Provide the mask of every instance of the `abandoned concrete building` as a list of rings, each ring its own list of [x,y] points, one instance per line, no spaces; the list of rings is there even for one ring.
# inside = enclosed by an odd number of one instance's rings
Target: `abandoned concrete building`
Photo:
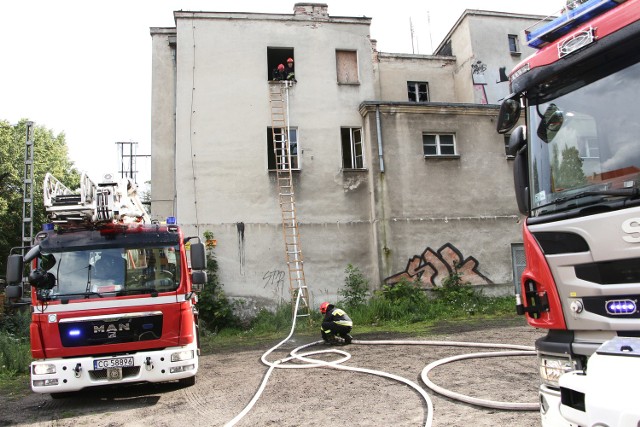
[[[530,53],[523,41],[523,30],[545,17],[473,10],[465,11],[432,55],[380,53],[370,35],[371,18],[330,16],[326,4],[296,3],[291,14],[281,14],[175,11],[175,28],[152,28],[152,217],[176,216],[188,234],[214,233],[220,280],[227,294],[268,306],[290,297],[277,183],[270,89],[285,84],[274,80],[273,70],[291,58],[295,65],[295,79],[286,84],[286,103],[293,183],[306,280],[313,303],[338,300],[348,263],[358,267],[370,281],[371,289],[406,278],[420,281],[425,288],[436,286],[457,266],[465,281],[504,293],[514,291],[514,271],[523,264],[519,218],[512,188],[512,164],[505,151],[505,138],[494,131],[500,100],[509,93],[505,73]]]

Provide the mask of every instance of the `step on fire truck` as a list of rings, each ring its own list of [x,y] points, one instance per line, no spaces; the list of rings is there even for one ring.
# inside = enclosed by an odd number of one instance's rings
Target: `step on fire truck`
[[[130,180],[113,180],[109,174],[97,186],[83,173],[79,191],[72,192],[48,173],[44,181],[44,205],[51,223],[35,236],[33,247],[13,249],[7,263],[7,297],[15,300],[21,298],[23,267],[25,263],[31,264],[28,279],[31,286],[32,321],[30,327],[31,351],[34,360],[31,365],[31,386],[33,391],[54,396],[94,386],[177,380],[185,386],[195,384],[199,355],[197,298],[195,292],[201,290],[206,281],[204,244],[196,237],[185,238],[172,217],[165,224],[151,223],[137,195],[137,186]],[[14,254],[17,250],[27,251],[26,255]]]
[[[640,408],[637,387],[640,379],[640,0],[590,0],[570,3],[562,15],[526,32],[528,43],[538,50],[518,65],[510,74],[511,95],[503,101],[498,122],[498,133],[510,133],[509,148],[515,154],[514,175],[517,205],[526,218],[523,224],[523,238],[527,264],[522,276],[520,293],[517,297],[517,311],[525,316],[531,326],[548,330],[547,335],[536,342],[541,380],[539,392],[542,424],[548,426],[639,426]],[[525,112],[525,125],[517,126],[521,110]]]

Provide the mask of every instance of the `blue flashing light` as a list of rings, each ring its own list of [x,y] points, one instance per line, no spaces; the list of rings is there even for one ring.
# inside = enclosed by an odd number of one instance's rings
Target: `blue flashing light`
[[[149,330],[153,329],[154,325],[151,323],[145,323],[147,324],[143,324],[142,327],[145,330]]]
[[[637,308],[636,302],[629,300],[612,300],[606,302],[606,311],[610,314],[620,314],[618,315],[632,314],[636,312]]]
[[[554,41],[567,34],[589,20],[619,5],[619,3],[613,0],[590,0],[563,14],[552,21],[536,29],[526,32],[527,41],[529,46],[535,48],[541,48],[546,44]]]
[[[166,223],[168,224],[166,225],[175,225],[177,224],[177,220],[176,217],[172,217],[171,215],[171,217],[167,217]]]
[[[68,331],[68,335],[71,337],[76,337],[80,336],[81,332],[79,329],[72,329]]]
[[[50,231],[54,230],[55,224],[51,223],[44,223],[42,227],[43,231]]]

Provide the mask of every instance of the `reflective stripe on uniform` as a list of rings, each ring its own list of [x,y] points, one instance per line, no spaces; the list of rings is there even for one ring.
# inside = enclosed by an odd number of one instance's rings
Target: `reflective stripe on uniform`
[[[339,320],[335,321],[336,324],[342,326],[346,326],[351,327],[353,326],[353,322],[351,321],[342,320]]]

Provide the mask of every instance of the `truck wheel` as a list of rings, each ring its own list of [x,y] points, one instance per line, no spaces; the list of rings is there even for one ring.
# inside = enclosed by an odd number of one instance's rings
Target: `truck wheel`
[[[196,377],[194,374],[194,376],[186,378],[181,379],[178,381],[181,386],[186,387],[194,386],[196,383]]]

